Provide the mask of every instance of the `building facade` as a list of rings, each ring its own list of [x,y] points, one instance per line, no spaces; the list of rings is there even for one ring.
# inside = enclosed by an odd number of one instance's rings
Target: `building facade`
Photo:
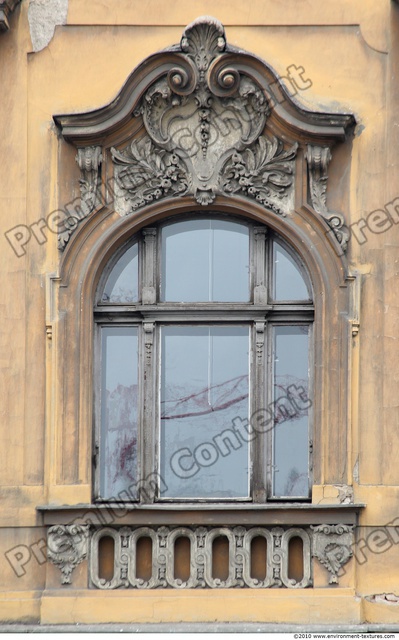
[[[0,540],[2,564],[0,620],[37,623],[260,622],[302,624],[399,625],[399,538],[397,442],[397,302],[399,194],[398,5],[397,1],[302,3],[253,2],[248,8],[239,3],[135,3],[119,0],[86,4],[75,0],[0,2],[1,156],[3,310],[1,515]]]

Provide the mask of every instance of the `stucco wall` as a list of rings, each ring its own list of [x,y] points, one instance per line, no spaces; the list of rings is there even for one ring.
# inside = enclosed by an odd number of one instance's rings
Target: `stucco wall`
[[[0,498],[0,620],[57,622],[219,620],[310,622],[399,622],[399,601],[374,596],[381,594],[398,594],[399,560],[395,530],[390,544],[373,539],[374,530],[383,529],[399,516],[399,469],[397,454],[399,445],[397,383],[399,375],[398,316],[399,230],[396,219],[389,227],[375,226],[369,216],[374,210],[385,210],[399,195],[399,4],[389,0],[334,0],[302,2],[264,0],[211,2],[207,0],[166,2],[158,0],[140,3],[123,0],[57,2],[47,15],[41,2],[24,0],[10,19],[11,30],[0,35],[0,200],[2,297],[0,387]],[[52,302],[48,298],[48,275],[58,273],[60,259],[55,234],[34,224],[80,193],[73,166],[75,150],[61,140],[52,118],[54,114],[82,112],[102,107],[114,98],[133,69],[148,55],[179,42],[183,28],[197,16],[212,14],[224,24],[229,44],[248,50],[266,61],[284,78],[290,65],[302,66],[311,85],[295,97],[308,110],[355,114],[357,123],[350,162],[339,148],[331,164],[328,197],[329,209],[341,211],[351,232],[347,255],[348,271],[360,280],[358,307],[361,328],[351,342],[348,382],[349,390],[347,484],[354,487],[354,502],[367,504],[361,512],[357,540],[363,552],[352,560],[351,579],[339,592],[329,588],[299,594],[264,591],[211,593],[207,592],[81,593],[70,588],[44,590],[47,566],[31,547],[43,538],[42,519],[35,507],[48,503],[90,502],[90,480],[83,468],[79,470],[80,483],[61,486],[55,477],[54,450],[55,415],[52,343],[45,331]],[[25,225],[30,238],[18,257],[5,234],[18,225]],[[313,502],[339,503],[338,492],[326,478],[314,492]],[[27,549],[23,575],[17,576],[5,554],[20,544]]]

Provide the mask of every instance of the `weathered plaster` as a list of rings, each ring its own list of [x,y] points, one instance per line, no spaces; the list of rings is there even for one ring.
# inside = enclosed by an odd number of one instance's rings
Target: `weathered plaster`
[[[30,0],[28,12],[28,17],[33,50],[36,52],[40,51],[46,47],[52,39],[57,25],[65,25],[67,20],[68,6],[69,0]]]

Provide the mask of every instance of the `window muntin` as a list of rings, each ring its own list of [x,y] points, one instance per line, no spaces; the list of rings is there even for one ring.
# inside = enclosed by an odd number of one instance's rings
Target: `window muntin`
[[[95,314],[98,325],[114,323],[138,328],[140,334],[141,354],[138,359],[138,397],[147,399],[146,410],[140,405],[141,416],[138,420],[138,460],[135,479],[136,483],[151,473],[161,473],[163,490],[158,500],[249,500],[253,501],[303,499],[309,498],[309,445],[311,434],[310,417],[301,405],[296,418],[274,424],[275,414],[264,429],[251,429],[252,417],[263,411],[276,411],[273,381],[281,375],[297,382],[305,380],[304,370],[299,377],[295,366],[287,365],[282,374],[274,361],[275,347],[280,348],[278,326],[305,335],[310,346],[310,329],[313,317],[309,278],[299,258],[284,240],[265,227],[212,214],[210,221],[197,217],[193,220],[171,220],[150,229],[145,229],[135,237],[136,251],[141,260],[138,290],[148,291],[148,303],[111,302],[103,300],[103,283],[108,281],[106,269],[100,283]],[[237,327],[245,328],[249,336],[249,365],[245,375],[249,376],[249,400],[246,408],[247,432],[242,417],[239,430],[240,446],[232,433],[220,438],[210,422],[201,426],[207,433],[193,436],[185,445],[181,425],[175,423],[162,413],[165,396],[165,377],[168,360],[164,362],[166,335],[172,344],[173,334],[187,337],[195,341],[201,327],[210,333],[225,330],[226,334]],[[167,240],[180,234],[182,229],[191,236],[191,245],[198,227],[214,236],[214,230],[224,231],[230,222],[238,228],[246,246],[241,264],[249,289],[246,302],[237,300],[216,301],[192,300],[162,301],[161,284],[168,258],[164,253],[175,248]],[[284,269],[285,277],[300,279],[293,292],[301,291],[301,297],[285,300],[273,300],[276,280],[275,269],[281,269],[281,264],[275,262],[276,251],[289,257]],[[191,478],[179,477],[170,462],[184,446],[190,454],[180,460],[182,468],[196,471]],[[284,461],[284,451],[299,439],[300,443],[297,470]],[[226,282],[226,291],[234,291],[234,268],[227,268],[213,260]],[[216,446],[217,462],[207,467],[205,457],[213,454],[201,447],[194,456],[197,446],[207,442]],[[104,434],[97,428],[96,443],[100,450],[100,468],[106,463]],[[131,487],[131,473],[118,479],[111,488],[117,491],[124,484]],[[150,370],[145,363],[147,338],[149,334],[153,356]],[[180,367],[190,369],[190,363],[183,364],[183,355],[189,358],[190,349],[181,347]],[[208,292],[210,279],[208,242],[205,280]],[[198,381],[197,393],[204,396],[210,385],[204,379],[201,387]],[[310,373],[307,356],[301,353],[302,365]],[[232,430],[232,418],[227,411],[228,424],[223,424],[225,430]],[[232,477],[232,469],[236,469],[232,486],[223,476]],[[199,271],[191,268],[194,291],[196,277]],[[211,361],[208,348],[203,350],[210,367]],[[105,494],[97,489],[96,499],[105,499]],[[120,253],[117,262],[111,261],[114,270],[123,257]],[[220,242],[222,256],[227,253],[222,247],[227,243]],[[309,388],[301,386],[305,398]],[[130,500],[138,497],[130,489]],[[175,267],[175,274],[181,273],[184,269]],[[293,431],[293,424],[299,425],[299,430]],[[98,470],[97,477],[105,472]],[[294,471],[298,478],[294,483]]]

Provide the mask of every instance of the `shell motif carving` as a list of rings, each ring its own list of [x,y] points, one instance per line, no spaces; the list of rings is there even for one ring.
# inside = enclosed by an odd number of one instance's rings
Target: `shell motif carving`
[[[155,200],[189,194],[202,206],[210,205],[218,194],[236,194],[256,200],[281,216],[292,207],[294,168],[297,147],[285,148],[280,139],[262,136],[271,109],[265,93],[254,80],[240,73],[231,63],[231,54],[227,51],[223,25],[212,18],[200,18],[185,29],[180,45],[180,49],[175,55],[176,65],[146,91],[135,111],[135,115],[142,118],[146,133],[140,140],[135,140],[122,149],[111,149],[114,166],[116,207],[120,215],[127,215]]]

